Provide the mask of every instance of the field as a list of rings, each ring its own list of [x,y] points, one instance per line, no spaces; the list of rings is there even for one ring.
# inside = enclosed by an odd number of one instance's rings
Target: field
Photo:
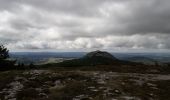
[[[121,73],[109,71],[100,71],[76,70],[68,69],[70,70],[49,69],[43,69],[39,70],[11,71],[0,72],[0,100],[170,100],[170,75],[164,74],[150,74],[130,73]]]

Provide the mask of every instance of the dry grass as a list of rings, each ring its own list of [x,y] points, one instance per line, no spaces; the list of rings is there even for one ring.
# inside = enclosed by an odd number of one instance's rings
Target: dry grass
[[[0,99],[4,100],[8,100],[4,98],[10,94],[4,92],[3,90],[5,89],[9,91],[10,90],[12,91],[10,86],[9,84],[13,82],[18,82],[22,85],[24,86],[24,87],[18,90],[16,90],[16,94],[12,97],[9,99],[15,98],[18,100],[73,100],[110,100],[114,98],[114,99],[121,100],[169,100],[170,98],[169,96],[170,92],[170,86],[169,88],[170,80],[168,79],[157,79],[158,74],[145,74],[121,73],[117,73],[105,71],[80,71],[68,70],[64,71],[54,70],[29,70],[25,71],[14,71],[4,72],[0,73]]]

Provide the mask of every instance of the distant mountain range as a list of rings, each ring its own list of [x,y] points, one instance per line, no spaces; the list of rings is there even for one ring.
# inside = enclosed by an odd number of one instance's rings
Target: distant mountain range
[[[26,64],[34,63],[36,64],[49,63],[53,63],[59,59],[61,62],[61,59],[64,60],[75,58],[80,58],[87,54],[86,52],[12,52],[11,51],[10,56],[12,59],[17,59],[17,61]],[[165,63],[170,62],[170,53],[110,53],[116,57],[117,59],[130,61],[135,62],[140,62],[150,64],[154,64],[155,62],[156,61],[161,63]]]

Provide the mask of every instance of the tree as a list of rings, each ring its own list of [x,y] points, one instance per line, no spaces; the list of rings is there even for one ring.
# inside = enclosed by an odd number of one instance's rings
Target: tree
[[[24,63],[19,62],[17,66],[17,69],[25,69],[25,67]]]
[[[0,45],[0,60],[3,60],[9,58],[9,50],[6,49],[8,48],[6,48],[2,45]]]
[[[35,68],[35,65],[32,63],[30,63],[29,68],[31,69]]]
[[[0,71],[6,70],[15,69],[15,65],[16,61],[9,60],[6,58],[9,58],[9,50],[2,45],[0,45]]]

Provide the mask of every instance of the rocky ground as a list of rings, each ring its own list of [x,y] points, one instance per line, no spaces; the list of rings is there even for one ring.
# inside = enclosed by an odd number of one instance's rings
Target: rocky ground
[[[101,71],[68,71],[48,70],[28,70],[24,71],[8,71],[0,73],[0,100],[170,100],[170,75],[152,74],[125,73],[121,73]]]

